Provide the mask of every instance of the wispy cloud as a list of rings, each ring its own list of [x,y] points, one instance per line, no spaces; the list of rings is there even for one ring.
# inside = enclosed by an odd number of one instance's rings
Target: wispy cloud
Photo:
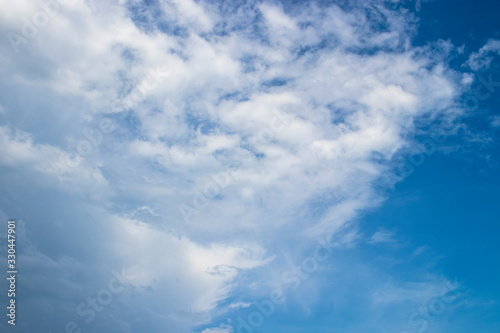
[[[187,332],[229,312],[248,308],[251,303],[243,300],[221,305],[237,293],[272,290],[267,279],[286,270],[285,260],[302,260],[318,237],[340,237],[339,244],[354,246],[362,233],[348,227],[364,210],[381,205],[387,190],[399,179],[394,169],[394,156],[412,144],[411,137],[436,119],[459,117],[464,106],[457,103],[468,80],[445,63],[445,49],[413,46],[410,42],[416,31],[414,14],[375,2],[362,1],[347,5],[303,3],[292,6],[253,1],[133,1],[101,2],[76,0],[64,2],[52,1],[54,14],[25,44],[2,38],[0,87],[13,96],[0,102],[0,166],[23,176],[14,181],[20,187],[34,186],[33,193],[48,200],[43,210],[23,213],[31,248],[23,259],[35,271],[37,259],[44,258],[48,269],[26,277],[26,322],[30,329],[52,310],[61,314],[42,327],[53,331],[75,316],[70,310],[87,294],[92,295],[100,291],[99,282],[110,280],[108,267],[125,267],[131,276],[129,293],[99,314],[90,331],[108,331],[111,322],[129,333],[138,329],[154,332],[168,326],[177,332]],[[32,24],[45,7],[25,0],[14,3],[0,0],[0,29],[2,35],[17,31],[23,39],[23,25]],[[46,282],[59,271],[72,283],[61,283],[56,297],[31,293],[36,278]],[[487,53],[499,51],[495,40],[491,41],[467,62],[472,69],[487,66]],[[395,242],[395,234],[379,229],[367,242],[374,244]],[[204,329],[202,333],[234,332],[229,323]],[[80,271],[90,262],[96,273],[94,278]],[[44,234],[29,230],[33,223],[44,224]],[[41,304],[51,306],[41,314],[34,310]],[[94,233],[99,237],[74,241]],[[401,292],[387,302],[400,301]]]

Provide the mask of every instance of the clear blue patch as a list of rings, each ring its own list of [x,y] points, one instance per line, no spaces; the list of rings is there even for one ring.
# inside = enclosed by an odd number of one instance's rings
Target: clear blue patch
[[[137,27],[146,32],[151,32],[158,30],[166,34],[183,38],[189,37],[189,32],[188,27],[182,27],[174,20],[168,17],[157,0],[145,0],[144,2],[139,4],[131,3],[128,7],[130,14],[132,20]]]
[[[242,92],[238,91],[239,92],[234,92],[223,95],[219,98],[218,103],[218,104],[222,102],[223,101],[230,100],[240,102],[244,102],[249,100],[249,96],[243,94]]]
[[[266,81],[261,84],[265,87],[279,87],[287,85],[287,84],[289,81],[289,79],[281,78],[273,78],[272,80]]]
[[[249,144],[244,144],[240,146],[242,149],[246,150],[252,154],[257,160],[261,160],[261,159],[265,158],[265,154],[262,153],[255,149],[256,148]]]

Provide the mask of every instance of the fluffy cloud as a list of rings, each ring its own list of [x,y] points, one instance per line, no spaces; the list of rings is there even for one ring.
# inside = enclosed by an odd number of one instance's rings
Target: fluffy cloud
[[[480,48],[478,52],[472,53],[469,57],[467,63],[472,70],[477,71],[487,68],[491,63],[493,59],[492,54],[500,54],[500,40],[490,39],[484,46]]]

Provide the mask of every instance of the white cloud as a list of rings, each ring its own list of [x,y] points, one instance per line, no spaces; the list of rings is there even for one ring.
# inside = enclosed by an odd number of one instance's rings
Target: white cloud
[[[199,245],[187,239],[156,229],[145,223],[136,220],[116,219],[113,224],[115,239],[111,245],[113,252],[117,254],[117,260],[128,266],[126,271],[132,276],[130,280],[133,285],[144,288],[149,287],[155,290],[154,294],[145,293],[142,297],[152,304],[161,304],[155,295],[160,294],[170,294],[170,298],[179,306],[188,306],[195,313],[202,313],[212,310],[217,302],[225,298],[231,290],[231,284],[239,271],[255,268],[268,263],[271,259],[259,245],[251,244],[219,244]]]
[[[145,304],[145,312],[162,324],[181,321],[179,331],[208,322],[215,308],[237,288],[241,274],[268,265],[277,254],[268,249],[270,243],[286,256],[296,253],[293,245],[283,243],[281,235],[292,232],[299,239],[337,232],[363,210],[378,205],[384,198],[378,190],[383,175],[390,179],[382,187],[392,184],[391,158],[408,143],[417,119],[438,117],[446,111],[451,118],[460,111],[453,108],[459,90],[454,76],[430,49],[407,47],[413,26],[405,22],[406,16],[380,7],[354,8],[348,12],[335,5],[324,9],[305,4],[295,13],[270,4],[229,9],[225,12],[217,5],[191,1],[162,2],[149,8],[136,2],[138,14],[125,5],[89,6],[82,0],[64,8],[29,44],[19,46],[19,55],[2,55],[2,62],[14,66],[1,66],[1,87],[14,87],[17,96],[25,96],[26,88],[42,101],[46,91],[69,101],[68,110],[58,115],[77,119],[70,129],[58,131],[52,143],[43,143],[25,121],[13,118],[11,124],[0,127],[0,154],[3,167],[38,172],[42,183],[66,193],[101,194],[92,218],[107,222],[101,232],[109,237],[105,244],[95,244],[96,252],[106,251],[106,261],[129,267],[137,293],[136,304]],[[64,161],[71,157],[67,144],[78,142],[72,130],[81,122],[109,117],[117,128],[79,164],[73,168]],[[193,205],[193,198],[202,195],[212,176],[233,166],[234,179],[187,223],[179,213],[179,204]],[[19,18],[38,10],[30,1],[12,4],[3,1],[1,5],[13,10],[0,11],[1,33],[19,28]],[[371,28],[364,10],[372,10],[375,18],[387,21],[387,32],[379,32]],[[165,73],[157,86],[147,90],[143,84],[157,67]],[[146,90],[127,111],[116,107],[135,94],[139,94]],[[63,169],[63,185],[58,186],[54,164]],[[378,232],[371,239],[375,242],[387,241],[391,235]],[[344,244],[354,244],[358,236],[355,231],[344,237]],[[232,332],[229,326],[204,330],[208,332]],[[30,119],[21,102],[16,106],[24,119]],[[50,115],[51,101],[38,112]],[[149,214],[137,215],[142,206]],[[48,118],[42,127],[56,120]],[[185,33],[174,34],[176,28]]]
[[[259,6],[260,11],[262,11],[269,27],[279,28],[281,27],[294,30],[296,27],[294,20],[283,12],[283,9],[276,6],[270,5],[264,3]]]
[[[395,241],[394,237],[394,233],[389,231],[383,230],[374,233],[370,238],[369,243],[388,243],[393,242]]]
[[[59,148],[46,144],[42,144],[34,142],[33,137],[28,133],[13,128],[13,130],[6,126],[0,126],[0,154],[2,155],[1,164],[12,168],[20,169],[49,177],[48,181],[55,187],[62,187],[67,191],[77,193],[92,191],[97,191],[98,196],[106,196],[107,191],[107,181],[97,167],[92,167],[87,165],[82,157],[74,153],[70,153]],[[38,177],[33,177],[38,182]]]
[[[230,333],[234,332],[233,328],[231,326],[222,324],[220,327],[213,328],[209,328],[202,331],[201,333]]]
[[[495,53],[500,54],[500,40],[490,39],[484,46],[480,48],[478,52],[472,53],[469,57],[467,63],[472,70],[477,71],[487,68],[491,63],[492,59],[491,54]]]

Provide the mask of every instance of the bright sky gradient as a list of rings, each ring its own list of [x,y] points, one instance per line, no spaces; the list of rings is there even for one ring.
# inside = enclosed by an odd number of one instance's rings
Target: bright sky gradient
[[[0,332],[261,333],[387,333],[500,333],[500,161],[498,140],[500,127],[500,30],[498,1],[400,0],[347,1],[161,0],[0,0],[0,208],[1,282]],[[17,219],[18,282],[16,327],[7,324],[7,219]]]

